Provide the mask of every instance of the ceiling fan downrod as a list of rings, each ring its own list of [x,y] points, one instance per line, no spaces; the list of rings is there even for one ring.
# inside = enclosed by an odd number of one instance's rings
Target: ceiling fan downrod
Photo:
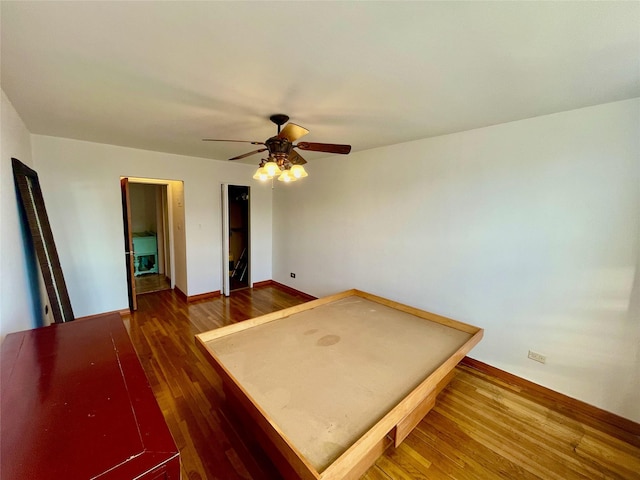
[[[274,114],[270,116],[270,120],[277,125],[277,131],[279,135],[281,131],[281,126],[288,122],[289,118],[290,117],[284,114]]]

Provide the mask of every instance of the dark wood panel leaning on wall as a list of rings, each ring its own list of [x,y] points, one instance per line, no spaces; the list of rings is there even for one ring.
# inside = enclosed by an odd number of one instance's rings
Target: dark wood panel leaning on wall
[[[55,323],[61,323],[75,320],[63,273],[60,263],[53,235],[46,210],[37,172],[26,165],[16,158],[12,158],[12,165],[15,184],[19,199],[19,206],[22,219],[30,235],[32,244],[36,255],[47,294],[52,316]]]

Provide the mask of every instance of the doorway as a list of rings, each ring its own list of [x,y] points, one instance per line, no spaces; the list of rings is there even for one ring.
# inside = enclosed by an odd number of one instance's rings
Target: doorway
[[[167,185],[130,182],[130,194],[132,233],[132,237],[134,252],[134,275],[137,295],[171,288],[170,277],[171,279],[170,269],[167,260],[170,256],[168,252],[169,245],[168,228]]]
[[[174,186],[182,182],[131,177],[120,179],[123,190],[123,216],[125,235],[125,246],[127,254],[127,274],[130,310],[135,310],[137,306],[136,296],[141,294],[175,288],[176,257],[174,251],[174,240],[175,234],[173,226],[176,207],[172,205],[178,198],[177,205],[182,208],[181,195],[182,189]]]
[[[231,291],[250,287],[250,223],[249,212],[250,190],[249,186],[223,185],[223,224],[224,246],[223,259],[229,259],[225,266],[223,274],[225,276],[224,293],[228,296]]]

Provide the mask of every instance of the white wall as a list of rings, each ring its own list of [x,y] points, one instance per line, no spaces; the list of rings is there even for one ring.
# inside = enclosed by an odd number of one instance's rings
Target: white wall
[[[170,195],[172,206],[173,245],[174,259],[174,267],[175,285],[179,290],[188,295],[188,270],[186,262],[187,254],[187,241],[185,228],[186,220],[184,198],[184,184],[181,182],[173,181],[171,184]]]
[[[134,183],[130,182],[129,187],[130,195],[132,232],[145,232],[149,231],[157,233],[157,215],[156,200],[158,189],[162,188],[157,185],[151,184]]]
[[[640,100],[636,99],[587,108],[341,156],[309,162],[309,177],[293,185],[277,186],[274,196],[274,237],[273,266],[274,280],[318,296],[354,287],[486,328],[484,339],[471,355],[479,360],[636,421],[640,421],[640,334],[638,257],[640,249]],[[528,349],[548,355],[546,366],[527,359]]]
[[[20,220],[16,193],[14,185],[11,157],[17,158],[25,164],[33,167],[30,134],[25,125],[2,90],[0,104],[1,117],[0,122],[0,340],[8,333],[32,328],[41,324],[42,314],[35,310],[39,305],[38,281],[31,279],[28,274],[28,264],[33,271],[36,260],[28,238],[24,236],[28,231],[22,231]]]
[[[119,180],[120,176],[184,180],[184,227],[186,234],[186,294],[193,295],[221,290],[221,242],[220,183],[250,182],[255,166],[181,156],[46,136],[32,135],[34,162],[39,175],[45,201],[71,300],[76,317],[127,308],[126,276]],[[254,241],[271,252],[271,186],[252,184],[252,233]],[[271,279],[271,255],[263,255],[254,261],[252,275],[254,281]],[[176,284],[180,275],[176,271]]]

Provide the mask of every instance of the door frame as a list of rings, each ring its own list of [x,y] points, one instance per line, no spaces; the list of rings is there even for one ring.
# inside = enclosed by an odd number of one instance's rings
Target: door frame
[[[164,234],[165,239],[164,244],[164,252],[165,276],[170,279],[170,285],[171,289],[175,289],[175,255],[173,207],[172,197],[173,193],[171,188],[173,182],[183,182],[180,180],[170,180],[136,177],[129,176],[127,177],[121,177],[121,182],[126,179],[128,183],[156,185],[162,187],[162,200],[161,204]],[[135,289],[135,280],[133,263],[134,259],[132,232],[129,227],[128,239],[131,243],[131,274],[127,268],[128,283],[133,281],[133,289],[128,288],[129,302],[130,308],[133,312],[137,307],[137,303]],[[124,198],[123,201],[123,225],[126,220],[124,217]],[[130,215],[130,197],[128,206]],[[131,308],[132,302],[135,308]]]
[[[230,248],[229,235],[230,231],[229,224],[229,203],[228,198],[229,184],[223,183],[221,186],[221,208],[222,230],[222,277],[221,282],[223,295],[228,297],[230,294],[230,277],[229,260]]]
[[[123,222],[124,235],[125,257],[127,277],[127,284],[129,308],[131,312],[137,310],[137,298],[135,280],[134,251],[131,223],[131,207],[129,185],[129,179],[125,177],[120,179],[122,204]]]

